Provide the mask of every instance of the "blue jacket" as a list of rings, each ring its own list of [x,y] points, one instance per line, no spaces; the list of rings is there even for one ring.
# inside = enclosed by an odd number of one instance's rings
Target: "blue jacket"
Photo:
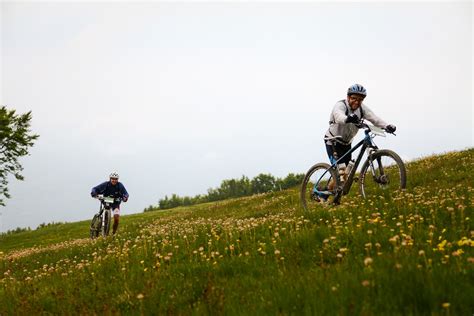
[[[91,193],[91,197],[95,197],[100,194],[101,194],[105,196],[111,196],[115,198],[120,198],[124,201],[128,200],[129,195],[123,184],[121,182],[117,182],[115,186],[111,184],[111,182],[110,181],[106,181],[92,188]],[[113,203],[119,205],[120,205],[120,201],[119,203]]]

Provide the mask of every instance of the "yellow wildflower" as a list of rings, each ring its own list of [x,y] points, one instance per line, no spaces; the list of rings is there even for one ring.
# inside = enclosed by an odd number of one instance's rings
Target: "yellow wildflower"
[[[447,240],[443,240],[442,242],[437,245],[438,250],[443,251],[444,251],[444,247],[446,246]]]
[[[369,266],[373,263],[373,259],[369,257],[368,257],[364,259],[364,264],[365,266]]]

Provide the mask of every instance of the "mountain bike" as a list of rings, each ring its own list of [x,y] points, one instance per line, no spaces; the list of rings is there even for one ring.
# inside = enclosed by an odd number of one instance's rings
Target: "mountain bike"
[[[301,187],[300,197],[303,208],[307,211],[322,202],[327,204],[331,202],[336,205],[339,204],[342,196],[348,194],[354,181],[359,182],[359,192],[363,198],[380,196],[391,197],[395,191],[406,188],[406,168],[401,158],[394,151],[386,149],[379,149],[372,140],[377,136],[381,136],[385,137],[386,130],[367,124],[362,120],[355,125],[360,129],[364,129],[365,135],[363,139],[354,147],[341,157],[334,153],[335,161],[330,165],[327,163],[319,163],[312,166],[306,174]],[[358,149],[361,148],[356,160],[351,160],[347,166],[343,163],[339,162]],[[358,177],[356,175],[358,168],[364,154],[367,153],[367,158],[361,168]],[[336,141],[341,140],[340,136],[325,138],[326,141]]]
[[[104,237],[108,236],[110,230],[112,213],[111,212],[111,207],[115,202],[119,202],[122,200],[119,198],[109,197],[105,197],[101,195],[98,195],[97,198],[101,203],[100,204],[99,212],[95,214],[91,222],[90,229],[90,235],[91,239],[97,238],[100,234]]]

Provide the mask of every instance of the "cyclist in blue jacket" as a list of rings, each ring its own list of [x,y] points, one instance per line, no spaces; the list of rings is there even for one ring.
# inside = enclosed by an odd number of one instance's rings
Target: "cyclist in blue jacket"
[[[114,215],[113,234],[115,234],[117,230],[119,224],[120,210],[120,201],[127,202],[129,195],[127,191],[122,183],[118,181],[119,177],[118,173],[114,172],[109,175],[109,181],[104,182],[92,188],[91,192],[91,196],[95,198],[99,195],[110,197],[112,197],[115,199],[119,199],[119,201],[113,203],[111,207]]]

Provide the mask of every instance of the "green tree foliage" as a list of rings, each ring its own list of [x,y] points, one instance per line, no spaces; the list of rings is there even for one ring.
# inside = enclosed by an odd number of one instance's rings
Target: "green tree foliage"
[[[156,207],[150,206],[143,211],[146,212],[158,209],[168,209],[180,206],[187,206],[201,203],[218,201],[227,199],[253,195],[274,191],[284,190],[299,185],[302,181],[305,174],[298,174],[290,173],[286,178],[276,178],[270,174],[262,174],[264,173],[258,175],[251,180],[247,177],[243,176],[239,179],[231,179],[223,180],[219,188],[209,188],[206,195],[197,195],[193,197],[181,197],[175,194],[170,197],[166,196],[162,199],[160,199]]]
[[[4,199],[10,197],[8,190],[8,178],[10,174],[18,180],[23,180],[23,176],[20,173],[23,169],[19,161],[20,157],[28,155],[28,151],[31,146],[33,146],[34,142],[39,136],[31,133],[30,128],[30,123],[32,118],[31,111],[24,114],[16,114],[16,110],[8,110],[5,106],[1,106],[0,109],[0,205],[5,206]]]
[[[284,190],[295,186],[300,185],[303,180],[304,176],[304,174],[298,174],[290,173],[283,179],[277,179],[275,183],[276,188],[280,190]]]
[[[268,174],[260,174],[254,178],[251,182],[252,190],[255,193],[263,193],[271,191],[276,188],[275,187],[276,181],[274,177],[272,175]]]

